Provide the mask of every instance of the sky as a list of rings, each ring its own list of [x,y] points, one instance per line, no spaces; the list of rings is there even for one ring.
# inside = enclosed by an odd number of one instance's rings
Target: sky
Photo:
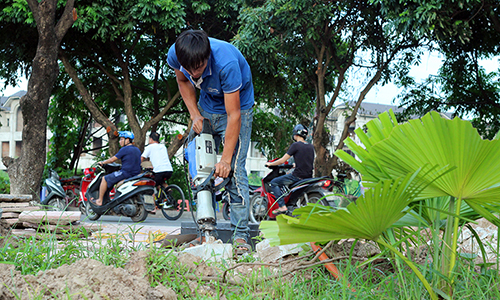
[[[420,65],[412,67],[409,75],[414,77],[418,83],[431,75],[437,75],[439,69],[442,64],[442,58],[435,52],[430,52],[422,57],[422,61]],[[394,98],[402,91],[394,83],[390,83],[383,86],[377,85],[372,88],[365,97],[364,103],[365,102],[384,104],[392,105],[397,104],[393,102]],[[363,87],[365,86],[361,86],[359,92],[360,92]]]

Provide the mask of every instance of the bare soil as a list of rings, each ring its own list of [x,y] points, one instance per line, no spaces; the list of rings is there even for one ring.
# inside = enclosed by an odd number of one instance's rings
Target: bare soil
[[[91,259],[82,259],[71,265],[64,265],[58,268],[40,272],[36,275],[23,275],[12,265],[0,265],[0,299],[4,300],[45,299],[93,299],[98,300],[105,299],[136,300],[177,299],[178,295],[171,287],[160,285],[152,288],[146,277],[147,271],[146,259],[148,254],[142,251],[132,253],[128,263],[122,268],[107,266],[101,262]],[[194,263],[195,257],[187,255],[180,255],[177,262],[193,272],[195,276],[214,277],[220,277],[222,271],[209,266],[202,262]],[[202,284],[194,278],[188,278],[188,283],[193,296],[197,294],[215,298],[226,299],[224,295],[218,295],[216,290],[209,284]],[[355,257],[368,258],[379,253],[377,247],[370,243],[358,242],[352,250]],[[326,251],[329,257],[335,257],[348,255],[352,247],[352,241],[345,241],[332,247]],[[236,268],[232,279],[237,282],[250,275],[254,271],[252,267],[246,265]],[[381,259],[372,263],[386,275],[393,272],[392,265],[385,260]],[[483,234],[484,238],[493,239],[496,243],[496,227]],[[293,270],[299,262],[287,265],[286,269]],[[6,236],[8,232],[0,226],[0,236]],[[301,276],[309,277],[307,272],[302,272]],[[412,253],[419,256],[428,257],[427,255]],[[280,272],[286,271],[280,268]],[[0,248],[2,242],[0,238]]]
[[[14,270],[14,266],[8,265],[0,269],[0,282],[5,283],[0,286],[0,299],[10,300],[23,299],[39,299],[70,298],[74,300],[85,299],[146,299],[150,300],[161,299],[177,299],[176,293],[171,289],[162,285],[152,288],[144,276],[146,269],[143,252],[132,256],[129,262],[125,268],[119,268],[107,266],[100,262],[92,259],[83,259],[71,265],[64,265],[58,268],[40,272],[36,276],[30,275],[21,275],[19,271]]]

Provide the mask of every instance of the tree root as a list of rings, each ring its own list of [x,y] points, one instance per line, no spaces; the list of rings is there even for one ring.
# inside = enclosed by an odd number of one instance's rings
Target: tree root
[[[228,272],[243,266],[249,266],[254,267],[259,266],[274,267],[278,267],[278,268],[296,261],[300,261],[298,265],[285,272],[276,274],[257,280],[255,284],[263,283],[274,279],[292,274],[298,271],[333,262],[346,259],[349,259],[361,261],[365,261],[367,258],[359,257],[340,256],[321,261],[317,261],[320,255],[329,247],[334,243],[330,241],[322,250],[315,253],[311,250],[304,255],[285,261],[278,263],[239,263],[225,270],[221,276],[204,276],[200,277],[195,275],[184,275],[185,278],[198,281],[214,281],[225,284],[240,286],[246,285],[242,282],[228,278]],[[306,259],[313,254],[315,255],[311,260]]]

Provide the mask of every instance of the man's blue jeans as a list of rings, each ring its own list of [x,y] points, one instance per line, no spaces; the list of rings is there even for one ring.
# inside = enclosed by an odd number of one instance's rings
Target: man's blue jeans
[[[248,225],[249,213],[248,209],[249,205],[249,192],[247,171],[245,167],[247,155],[249,149],[252,125],[253,117],[253,108],[241,111],[241,127],[238,141],[234,151],[231,166],[233,171],[233,175],[231,179],[224,188],[229,192],[230,200],[230,210],[231,228],[234,233],[233,240],[239,239],[243,239],[248,242],[249,236],[249,229]],[[224,140],[227,123],[227,114],[212,114],[205,111],[199,106],[197,106],[202,116],[210,120],[212,128],[215,144],[217,148]]]
[[[280,186],[288,186],[292,184],[301,180],[300,178],[296,177],[291,174],[285,174],[287,175],[280,176],[275,178],[271,180],[270,185],[271,185],[271,189],[277,200],[279,206],[281,207],[285,206],[285,204],[284,197],[280,197],[282,196],[282,192],[281,191]]]

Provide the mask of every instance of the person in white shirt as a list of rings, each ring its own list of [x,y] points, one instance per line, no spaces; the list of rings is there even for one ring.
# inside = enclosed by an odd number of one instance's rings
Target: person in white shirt
[[[169,185],[165,182],[173,175],[173,170],[168,154],[166,147],[162,144],[159,143],[160,135],[156,132],[152,132],[149,137],[149,145],[145,149],[141,157],[141,162],[148,158],[149,158],[153,167],[154,179],[158,188],[161,186],[166,187]]]

